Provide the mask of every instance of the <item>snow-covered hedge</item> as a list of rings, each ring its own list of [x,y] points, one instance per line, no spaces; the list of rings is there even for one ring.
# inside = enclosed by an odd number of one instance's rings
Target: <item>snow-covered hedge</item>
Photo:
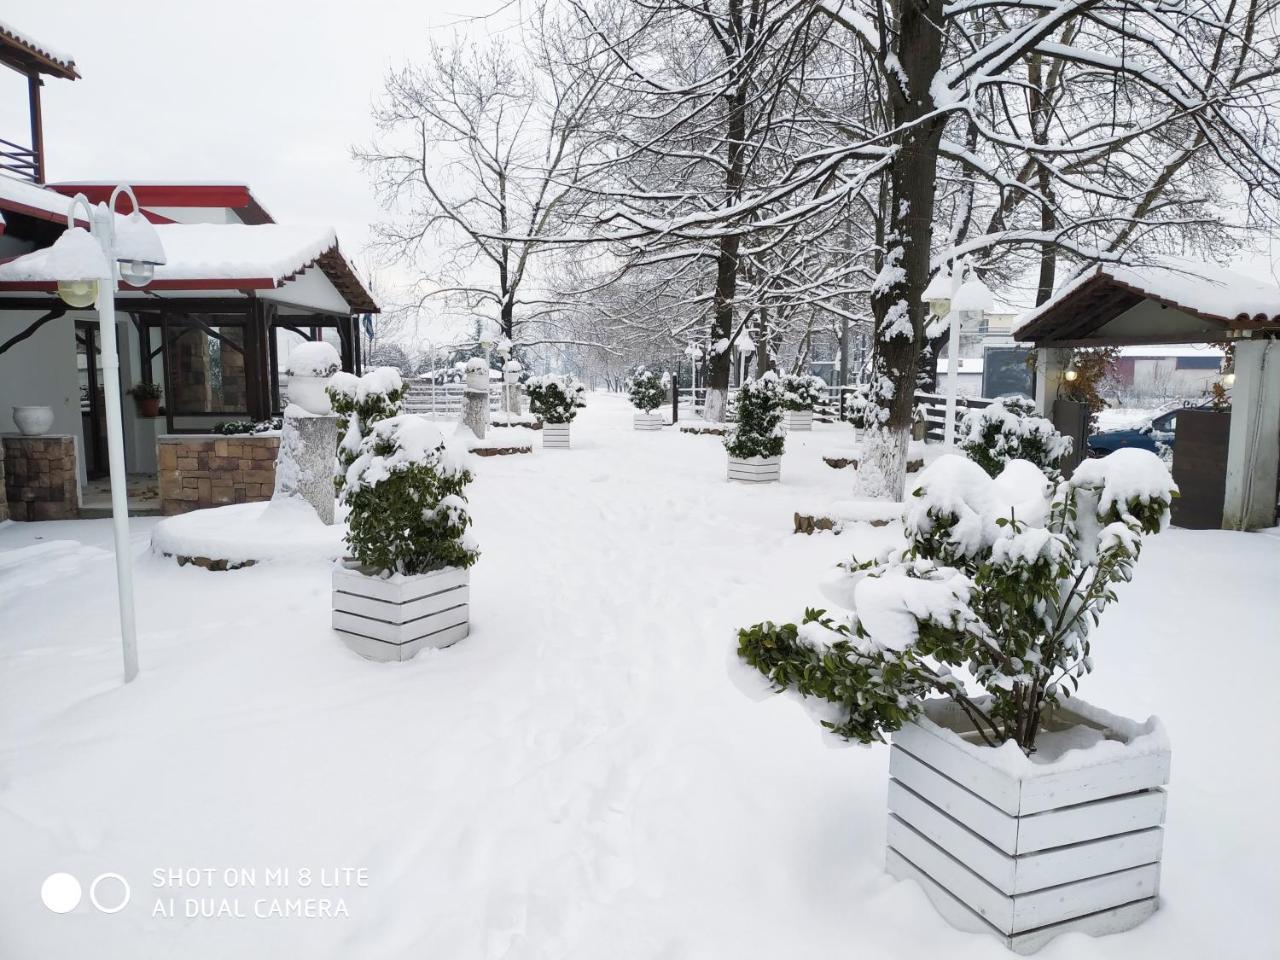
[[[776,689],[795,692],[819,713],[823,725],[849,740],[877,741],[919,715],[923,698],[941,693],[959,704],[991,747],[1011,740],[1029,754],[1034,750],[1043,710],[1074,692],[1081,677],[1094,669],[1089,632],[1115,595],[1114,585],[1131,579],[1144,536],[1164,529],[1176,488],[1160,458],[1144,450],[1127,449],[1081,464],[1071,479],[1052,481],[1032,463],[1014,460],[994,479],[972,461],[956,455],[943,456],[923,472],[903,517],[907,545],[866,562],[849,561],[827,586],[828,597],[851,612],[842,616],[810,609],[801,624],[760,623],[739,632],[739,656],[766,677]],[[990,701],[975,703],[952,668],[964,668],[990,693]]]
[[[423,417],[402,414],[376,423],[360,442],[358,454],[346,470],[341,498],[349,507],[347,543],[352,554],[369,573],[380,575],[415,575],[452,566],[466,569],[478,559],[479,552],[470,533],[465,488],[473,477],[455,454],[448,450],[438,429]]]
[[[641,412],[650,413],[664,403],[665,395],[664,376],[640,366],[627,381],[627,387],[631,404]]]
[[[341,359],[336,349],[329,343],[322,341],[311,341],[297,344],[289,351],[287,375],[293,377],[328,377],[341,370]]]
[[[1020,397],[994,401],[988,407],[969,410],[961,420],[957,434],[957,444],[964,453],[993,477],[998,475],[1011,460],[1025,460],[1048,472],[1056,472],[1059,461],[1071,452],[1072,441],[1058,432],[1050,421],[1035,414],[1035,405]]]
[[[741,459],[760,457],[766,458],[779,456],[784,452],[785,432],[783,425],[783,391],[778,377],[770,370],[757,379],[747,381],[740,387],[736,397],[737,424],[725,435],[725,447],[731,457]]]
[[[827,385],[820,377],[809,375],[786,374],[779,377],[784,408],[791,411],[811,411],[827,397]]]
[[[546,424],[572,423],[577,414],[577,410],[585,405],[585,386],[572,376],[551,374],[529,378],[525,384],[531,411]]]
[[[334,412],[338,417],[338,469],[335,479],[336,488],[341,492],[347,470],[359,454],[362,442],[374,424],[402,413],[405,387],[399,370],[393,367],[380,367],[360,377],[341,371],[333,374],[326,390]]]

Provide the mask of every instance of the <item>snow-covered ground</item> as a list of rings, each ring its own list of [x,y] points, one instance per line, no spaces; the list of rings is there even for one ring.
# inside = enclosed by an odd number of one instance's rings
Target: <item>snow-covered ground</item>
[[[704,960],[792,957],[1007,957],[994,939],[957,933],[938,918],[918,887],[883,874],[887,748],[831,749],[791,700],[749,701],[728,677],[737,625],[792,616],[822,600],[816,582],[831,562],[895,539],[897,526],[807,537],[791,534],[794,506],[848,497],[852,473],[823,466],[819,454],[848,437],[846,425],[823,425],[790,440],[781,485],[729,485],[719,438],[634,430],[621,399],[596,395],[573,429],[573,449],[480,460],[470,496],[483,557],[472,573],[472,635],[463,643],[401,665],[367,663],[347,651],[330,630],[326,563],[270,564],[215,574],[148,554],[149,521],[134,522],[142,676],[122,687],[107,521],[0,525],[0,950],[2,960],[266,958],[544,958]],[[1096,670],[1080,691],[1090,702],[1141,720],[1156,712],[1167,722],[1174,752],[1160,913],[1137,930],[1112,938],[1061,937],[1040,955],[1047,958],[1265,958],[1280,955],[1275,707],[1267,681],[1280,673],[1280,537],[1174,530],[1148,541],[1136,575],[1095,637]],[[61,916],[41,906],[40,883],[57,870],[82,878],[117,871],[133,888],[130,904],[112,916],[87,905]],[[260,900],[341,898],[347,917],[254,919]],[[185,899],[241,910],[247,917],[184,918]],[[168,872],[213,868],[215,882],[194,887],[171,884]],[[288,869],[288,885],[268,886],[267,869]],[[247,871],[244,886],[226,886],[225,869]],[[120,888],[107,880],[100,896],[110,904]],[[153,915],[172,898],[177,917]]]

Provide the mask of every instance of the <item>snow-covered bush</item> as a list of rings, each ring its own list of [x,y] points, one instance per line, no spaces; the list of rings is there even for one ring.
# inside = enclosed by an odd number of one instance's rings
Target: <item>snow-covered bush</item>
[[[776,457],[784,453],[785,433],[783,426],[783,391],[777,376],[770,370],[757,379],[747,381],[739,388],[736,398],[737,423],[725,436],[725,447],[731,457],[739,459]]]
[[[289,352],[286,374],[291,377],[328,377],[341,370],[341,359],[336,349],[330,344],[324,341],[308,341],[296,345]]]
[[[791,411],[813,411],[827,396],[827,384],[819,377],[810,375],[784,374],[779,379],[782,391],[782,401],[785,409]]]
[[[437,428],[422,417],[401,414],[375,423],[359,443],[358,454],[346,470],[341,500],[349,506],[347,541],[352,554],[368,573],[384,576],[394,574],[415,575],[447,567],[469,568],[480,555],[470,533],[465,490],[473,475],[448,448]]]
[[[856,384],[844,391],[844,419],[860,430],[873,429],[880,425],[882,408],[877,405],[867,384]]]
[[[1050,473],[1056,473],[1059,461],[1071,452],[1072,440],[1059,433],[1050,421],[1035,414],[1034,404],[1020,397],[994,401],[985,408],[970,409],[960,421],[957,442],[960,449],[991,476],[997,476],[1011,460],[1025,460]]]
[[[665,396],[664,376],[640,366],[627,381],[627,387],[631,404],[643,413],[650,413],[663,404]]]
[[[1027,461],[1013,461],[993,480],[974,462],[956,455],[943,456],[923,472],[903,517],[907,544],[868,562],[849,561],[827,588],[828,597],[852,612],[842,616],[811,608],[800,625],[765,622],[739,631],[739,656],[767,677],[777,690],[791,690],[820,711],[823,725],[846,739],[874,742],[919,715],[923,698],[938,693],[957,701],[988,746],[1012,741],[1031,754],[1044,710],[1074,692],[1081,677],[1094,669],[1089,632],[1115,597],[1114,585],[1131,579],[1144,536],[1164,529],[1176,488],[1162,462],[1148,451],[1126,449],[1082,464],[1070,480],[1053,481]],[[973,698],[951,668],[965,668],[990,695],[985,701]]]
[[[347,470],[359,454],[362,442],[374,424],[402,413],[405,388],[399,370],[393,367],[380,367],[360,377],[350,373],[339,371],[333,375],[326,390],[334,412],[338,417],[338,470],[335,476],[335,487],[341,492]]]
[[[584,397],[585,386],[575,378],[567,374],[560,375],[552,374],[528,378],[525,385],[530,401],[530,410],[544,422],[552,424],[571,423],[577,415],[577,410],[585,405]]]
[[[258,421],[237,420],[221,421],[214,424],[210,431],[216,434],[229,436],[259,434],[275,431],[282,429],[283,421],[281,417],[274,417],[266,420]]]

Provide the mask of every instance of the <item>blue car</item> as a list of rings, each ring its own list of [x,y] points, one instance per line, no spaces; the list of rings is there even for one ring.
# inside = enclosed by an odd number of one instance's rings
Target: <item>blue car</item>
[[[1133,426],[1103,431],[1091,435],[1086,442],[1087,455],[1091,457],[1102,457],[1118,449],[1129,448],[1143,449],[1160,455],[1173,448],[1177,417],[1183,408],[1175,408]]]

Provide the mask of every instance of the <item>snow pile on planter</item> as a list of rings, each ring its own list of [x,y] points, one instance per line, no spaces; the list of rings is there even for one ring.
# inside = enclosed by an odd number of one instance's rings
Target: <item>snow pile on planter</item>
[[[299,563],[335,560],[343,555],[345,527],[341,522],[326,526],[306,501],[290,498],[265,502],[234,504],[189,512],[158,521],[152,533],[151,548],[153,553],[213,569],[228,569],[265,562]]]

